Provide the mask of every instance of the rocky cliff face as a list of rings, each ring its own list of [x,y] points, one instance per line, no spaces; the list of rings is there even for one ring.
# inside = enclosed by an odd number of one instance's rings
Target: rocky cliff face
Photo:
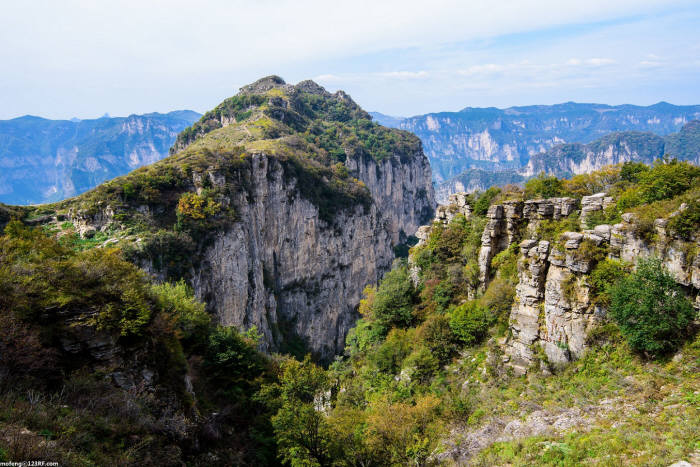
[[[205,250],[192,282],[197,296],[208,304],[223,324],[247,329],[255,325],[264,335],[263,350],[294,350],[292,346],[305,346],[319,358],[327,361],[343,350],[347,333],[357,319],[356,310],[363,288],[378,281],[394,260],[393,246],[415,232],[433,213],[433,198],[429,165],[422,154],[413,154],[413,163],[402,163],[397,159],[378,162],[366,157],[348,158],[346,165],[350,173],[366,184],[374,200],[368,210],[360,206],[341,212],[332,226],[320,219],[318,207],[299,195],[298,180],[285,180],[284,169],[278,161],[264,154],[255,154],[250,179],[251,190],[230,201],[237,207],[237,222],[217,237],[213,244]]]
[[[524,372],[534,362],[538,347],[542,349],[549,364],[560,365],[580,357],[585,350],[587,333],[605,316],[605,309],[593,302],[589,276],[597,261],[606,256],[633,264],[640,258],[658,257],[675,277],[678,283],[684,285],[695,295],[700,287],[700,274],[697,251],[688,247],[688,243],[675,238],[666,229],[667,219],[658,219],[655,224],[658,241],[651,242],[643,238],[632,214],[623,214],[623,223],[612,225],[597,225],[595,229],[563,233],[558,244],[532,238],[524,240],[520,245],[521,257],[518,264],[520,282],[510,319],[512,334],[505,348],[511,364],[518,372]],[[582,198],[582,214],[602,209],[610,199],[601,194]]]
[[[196,294],[215,312],[222,324],[247,329],[254,325],[264,334],[264,350],[288,349],[299,338],[320,358],[327,359],[342,351],[346,334],[356,320],[355,309],[365,285],[377,282],[393,260],[392,238],[396,232],[391,228],[410,230],[418,218],[394,216],[395,224],[381,212],[389,207],[376,202],[365,212],[361,206],[339,215],[336,225],[329,226],[319,219],[318,208],[298,195],[296,181],[285,183],[283,168],[278,161],[263,154],[254,155],[251,177],[252,190],[231,201],[238,207],[239,221],[217,236],[213,244],[204,251],[201,263],[196,269],[193,284]],[[381,177],[377,180],[392,190],[403,187],[403,179],[397,186]]]
[[[585,229],[587,217],[608,207],[614,200],[603,192],[577,200],[572,198],[554,198],[523,201],[510,201],[489,206],[478,255],[479,289],[485,290],[493,276],[491,261],[497,254],[514,245],[518,245],[517,282],[515,299],[509,316],[510,332],[504,344],[504,360],[519,373],[524,373],[538,360],[544,360],[548,366],[560,366],[579,358],[587,349],[586,338],[590,330],[605,319],[606,311],[594,298],[589,276],[597,262],[607,257],[633,264],[640,258],[658,257],[681,285],[685,287],[700,309],[700,256],[698,252],[698,238],[690,242],[677,238],[667,229],[668,219],[657,219],[654,223],[654,241],[647,240],[634,214],[623,214],[621,223],[613,225],[598,225],[593,229]],[[540,238],[539,227],[542,222],[561,220],[578,213],[582,231],[563,232],[555,241]],[[466,192],[450,195],[448,205],[438,206],[435,222],[446,223],[459,213],[469,217],[472,212]],[[422,243],[430,236],[431,226],[423,226],[417,235]],[[417,266],[412,263],[414,281],[418,278]]]
[[[83,237],[92,237],[106,231],[129,250],[144,269],[162,278],[187,277],[197,295],[222,324],[245,330],[255,326],[263,336],[261,346],[265,351],[311,352],[320,360],[329,361],[344,348],[345,336],[357,318],[356,309],[365,286],[377,282],[394,261],[393,247],[404,241],[433,216],[434,200],[430,168],[417,138],[405,132],[379,127],[344,93],[331,94],[311,81],[289,86],[277,77],[268,77],[242,89],[242,93],[225,102],[178,138],[180,151],[149,169],[151,175],[142,180],[137,172],[91,194],[91,208],[79,207],[82,199],[67,204],[69,218]],[[130,195],[135,201],[125,203],[124,187],[156,186],[152,180],[168,188]],[[124,220],[139,218],[146,231],[130,236]],[[178,199],[194,200],[183,210]],[[377,139],[384,142],[379,150],[370,144]]]
[[[532,156],[526,166],[519,170],[520,175],[527,177],[543,172],[563,177],[594,171],[606,166],[632,161],[650,164],[667,154],[680,160],[686,160],[696,164],[700,163],[700,121],[692,121],[682,127],[678,133],[670,134],[664,137],[650,133],[628,132],[615,132],[588,144],[575,143],[558,145],[545,152]]]
[[[661,136],[652,133],[630,132],[614,132],[587,144],[577,143],[558,144],[540,153],[532,154],[526,164],[520,168],[502,169],[470,169],[441,183],[436,186],[436,196],[439,202],[446,202],[449,194],[462,191],[471,192],[484,190],[492,186],[501,186],[523,182],[528,178],[543,172],[560,177],[568,177],[601,169],[602,167],[631,161],[650,164],[667,154],[680,160],[685,160],[696,164],[700,164],[700,121],[694,120],[682,126],[679,132]]]
[[[401,157],[395,157],[378,162],[369,157],[363,156],[351,156],[347,158],[345,164],[351,174],[360,180],[366,185],[381,213],[388,225],[391,239],[394,244],[405,241],[407,236],[415,234],[419,227],[432,217],[435,206],[435,196],[431,181],[431,170],[428,160],[420,150],[407,155],[410,163],[401,162]]]

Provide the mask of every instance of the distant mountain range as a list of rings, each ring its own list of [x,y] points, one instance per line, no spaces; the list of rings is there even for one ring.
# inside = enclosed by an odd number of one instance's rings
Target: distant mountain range
[[[604,161],[641,160],[648,162],[668,152],[682,159],[697,161],[696,124],[692,124],[673,137],[667,136],[679,131],[687,123],[700,118],[700,106],[677,106],[663,102],[650,106],[588,104],[570,103],[506,108],[466,108],[458,112],[440,112],[406,118],[371,112],[373,119],[382,125],[411,131],[420,138],[431,165],[438,199],[443,199],[457,188],[470,191],[490,186],[517,182],[542,171],[565,176],[596,168]],[[30,204],[54,201],[79,194],[105,181],[164,158],[180,132],[198,120],[202,115],[191,111],[177,111],[166,114],[155,113],[125,117],[84,120],[51,120],[28,116],[0,122],[0,202],[11,204]]]
[[[672,133],[665,136],[660,136],[650,132],[612,132],[590,143],[567,143],[557,145],[544,152],[531,156],[527,164],[521,168],[496,171],[480,169],[470,169],[436,186],[436,198],[443,203],[449,196],[453,192],[483,190],[490,186],[521,182],[532,176],[543,172],[560,177],[567,177],[596,170],[606,165],[616,164],[628,161],[637,161],[649,164],[666,154],[673,157],[700,165],[700,120],[694,120],[684,125],[678,133]]]
[[[649,132],[662,136],[679,131],[682,126],[692,120],[700,118],[700,106],[677,106],[663,102],[648,107],[629,105],[612,106],[600,104],[571,103],[515,107],[505,109],[468,107],[458,112],[432,113],[408,118],[394,117],[372,112],[376,121],[387,126],[392,126],[413,132],[421,139],[426,154],[430,159],[434,180],[439,183],[450,179],[470,169],[483,169],[487,171],[510,169],[519,169],[527,165],[532,157],[562,143],[589,143],[612,132],[627,131]]]
[[[79,194],[96,186],[102,182],[159,160],[166,156],[178,133],[199,119],[201,115],[193,111],[183,110],[165,114],[155,113],[112,118],[108,117],[86,120],[52,120],[31,116],[0,121],[0,202],[11,204],[31,204],[55,201]]]

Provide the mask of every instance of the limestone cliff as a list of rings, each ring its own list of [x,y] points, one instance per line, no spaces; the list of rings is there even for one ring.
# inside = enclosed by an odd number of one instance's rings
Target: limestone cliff
[[[605,316],[606,310],[593,301],[589,275],[596,263],[606,256],[633,264],[640,258],[659,257],[678,282],[686,287],[695,298],[700,287],[697,250],[688,248],[688,243],[675,237],[665,228],[668,220],[660,219],[655,222],[657,236],[655,241],[649,241],[642,236],[633,214],[623,214],[623,223],[612,225],[599,225],[590,230],[563,233],[557,243],[528,238],[520,244],[521,257],[518,264],[520,282],[510,318],[511,334],[506,346],[506,353],[511,360],[510,364],[519,372],[524,372],[534,362],[537,346],[541,347],[549,365],[560,365],[580,357],[585,350],[587,333]],[[602,193],[582,198],[582,214],[603,209],[606,196]]]
[[[668,229],[669,218],[656,219],[651,237],[632,213],[623,214],[621,223],[612,225],[602,224],[586,230],[588,217],[607,208],[615,201],[603,192],[580,199],[562,198],[505,201],[488,207],[478,255],[478,281],[480,290],[485,290],[493,277],[492,260],[496,255],[512,246],[519,252],[515,298],[509,317],[509,334],[503,345],[504,359],[518,373],[524,373],[538,360],[546,362],[545,368],[560,366],[580,357],[586,350],[588,333],[605,319],[606,309],[595,299],[589,276],[596,264],[607,257],[634,265],[639,258],[657,257],[687,291],[700,309],[700,259],[697,235],[689,241],[678,237]],[[471,216],[474,208],[469,204],[474,198],[464,193],[450,195],[449,204],[438,206],[435,223],[447,225],[456,214]],[[547,222],[567,220],[574,231],[564,232],[554,238],[542,238]],[[422,245],[430,236],[433,226],[423,226],[417,233]],[[414,283],[419,281],[419,270],[410,258]],[[475,294],[470,290],[465,294],[471,297]],[[681,205],[680,210],[687,209],[688,205]]]
[[[435,182],[441,183],[458,176],[469,169],[483,169],[489,172],[523,168],[531,158],[539,155],[562,143],[590,143],[612,132],[649,132],[662,136],[678,131],[687,123],[700,117],[700,106],[674,106],[664,102],[646,107],[626,105],[614,106],[568,102],[563,104],[514,107],[505,109],[468,107],[457,112],[442,112],[423,115],[387,122],[399,128],[412,131],[422,140],[434,171]],[[468,179],[472,178],[477,183],[481,183],[482,175],[472,172],[459,179],[466,192],[471,183]],[[690,157],[667,148],[667,152],[677,153],[677,157],[690,160],[697,156],[697,151]],[[637,151],[633,144],[629,144],[632,152]],[[537,167],[533,173],[537,174],[542,168]],[[499,183],[498,179],[486,187]],[[552,158],[554,164],[560,163]]]
[[[207,303],[223,324],[247,329],[254,325],[264,334],[263,349],[268,350],[289,349],[295,339],[302,339],[314,353],[326,359],[342,351],[346,332],[353,326],[356,317],[354,311],[365,285],[376,282],[393,261],[391,219],[382,215],[379,203],[373,203],[366,212],[361,206],[341,213],[332,226],[319,219],[318,207],[298,195],[297,182],[285,183],[283,167],[278,161],[263,154],[255,154],[251,168],[251,192],[239,194],[230,201],[238,207],[237,216],[239,220],[217,236],[211,245],[202,251],[202,260],[195,269],[192,281],[197,296]],[[401,218],[396,224],[398,228],[410,230],[415,220]]]
[[[261,348],[268,351],[309,352],[326,362],[344,348],[345,335],[357,319],[356,310],[363,288],[378,281],[394,260],[393,247],[404,241],[433,216],[434,200],[430,167],[417,138],[409,133],[379,126],[342,91],[332,94],[309,80],[292,86],[277,77],[268,77],[241,89],[241,93],[223,103],[178,137],[172,156],[152,166],[99,187],[96,191],[57,206],[54,224],[59,224],[58,215],[66,216],[86,240],[119,244],[135,262],[161,279],[186,278],[220,323],[245,330],[255,326],[262,335]]]

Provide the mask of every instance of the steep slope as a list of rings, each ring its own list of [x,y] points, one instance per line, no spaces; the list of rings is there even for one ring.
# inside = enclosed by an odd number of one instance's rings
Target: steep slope
[[[438,207],[434,221],[418,230],[419,243],[412,248],[407,262],[397,263],[375,288],[367,288],[362,305],[363,317],[349,335],[345,358],[329,368],[328,378],[340,387],[319,423],[328,423],[327,442],[342,444],[337,459],[358,458],[366,465],[670,465],[681,460],[697,463],[700,404],[697,397],[700,344],[697,319],[700,306],[700,257],[698,253],[700,218],[700,169],[683,161],[655,165],[627,164],[566,180],[530,180],[523,190],[516,187],[477,194],[458,193],[450,197],[449,204]],[[298,449],[294,454],[311,459],[315,454]]]
[[[700,106],[676,106],[663,102],[647,107],[629,105],[613,106],[598,104],[569,103],[547,106],[512,107],[507,109],[487,108],[466,108],[458,112],[444,112],[411,117],[396,124],[399,128],[411,131],[421,139],[434,172],[435,181],[440,182],[447,180],[471,168],[494,170],[520,167],[526,164],[530,157],[561,143],[587,143],[615,131],[631,131],[652,132],[658,135],[664,135],[678,130],[686,123],[700,117]]]
[[[434,200],[429,165],[416,136],[376,125],[342,90],[332,95],[310,80],[291,86],[278,77],[267,77],[245,87],[178,136],[171,156],[160,162],[111,181],[80,197],[36,210],[34,216],[44,216],[56,229],[79,232],[87,245],[117,242],[133,260],[161,278],[187,278],[219,322],[246,330],[255,325],[263,336],[262,349],[303,353],[307,351],[326,361],[343,349],[345,335],[354,322],[362,288],[377,281],[393,260],[393,249],[432,215]]]
[[[436,195],[439,202],[446,202],[449,195],[456,192],[484,190],[492,186],[502,186],[509,183],[518,183],[542,172],[560,177],[568,177],[589,172],[610,165],[631,161],[649,164],[665,155],[700,165],[700,120],[693,120],[684,125],[679,132],[661,136],[652,133],[632,132],[614,132],[587,144],[577,143],[558,144],[546,151],[533,155],[525,166],[518,169],[511,169],[492,171],[481,169],[470,169],[436,186]]]
[[[545,152],[533,155],[527,165],[519,171],[523,176],[531,176],[543,172],[563,177],[590,172],[606,165],[612,165],[628,161],[643,162],[648,164],[665,155],[700,165],[700,120],[694,120],[683,126],[678,133],[673,133],[663,137],[651,133],[629,132],[616,132],[587,144],[566,144],[558,145]]]
[[[155,113],[118,118],[103,117],[99,119],[70,121],[66,120],[49,120],[37,117],[27,116],[0,122],[0,202],[16,204],[30,204],[60,200],[86,191],[105,181],[161,159],[166,155],[177,134],[201,116],[193,111],[176,111],[165,114]]]

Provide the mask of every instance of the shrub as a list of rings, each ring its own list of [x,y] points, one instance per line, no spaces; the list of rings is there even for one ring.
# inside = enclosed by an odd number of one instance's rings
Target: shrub
[[[531,179],[525,183],[525,199],[540,198],[548,198],[561,196],[563,192],[563,181],[554,176],[548,176],[542,172],[536,177]]]
[[[595,172],[576,175],[570,179],[563,181],[563,188],[566,193],[575,197],[580,197],[590,195],[601,192],[608,192],[620,179],[621,166],[606,166]]]
[[[431,315],[418,329],[418,337],[426,348],[437,358],[440,363],[447,363],[457,349],[455,336],[450,326],[450,321],[448,316],[444,315]]]
[[[404,366],[411,369],[411,379],[422,384],[426,384],[436,374],[440,367],[440,363],[436,355],[435,355],[427,348],[423,346],[418,346],[406,359]]]
[[[175,328],[180,337],[187,346],[199,348],[206,340],[211,322],[211,317],[205,310],[205,305],[194,298],[192,289],[182,279],[176,283],[169,283],[155,284],[150,287],[155,302],[162,311],[173,318]]]
[[[620,261],[612,259],[605,259],[597,264],[591,273],[589,279],[592,290],[591,291],[597,303],[606,306],[610,304],[610,297],[609,290],[613,287],[627,274],[627,269],[624,264]]]
[[[669,224],[669,228],[679,236],[685,239],[689,239],[693,234],[697,232],[700,227],[700,202],[693,203],[690,203],[687,208],[681,211],[670,220]]]
[[[427,458],[431,451],[426,441],[436,442],[439,437],[435,420],[438,414],[438,408],[441,402],[436,396],[429,394],[416,400],[415,404],[399,402],[391,403],[387,398],[374,402],[369,408],[369,414],[367,418],[367,443],[370,449],[378,458],[375,465],[428,465]]]
[[[620,327],[622,333],[627,339],[632,348],[649,356],[659,356],[675,350],[682,341],[688,337],[689,329],[695,315],[693,307],[671,275],[658,259],[639,260],[637,270],[629,276],[621,280],[610,289],[611,301],[610,314]]]
[[[587,215],[585,220],[587,229],[594,229],[596,226],[606,224],[614,224],[619,223],[621,219],[620,214],[615,205],[609,207],[604,210],[600,210],[592,212]]]
[[[456,292],[456,287],[448,280],[443,280],[435,287],[433,295],[433,300],[437,305],[437,311],[441,313],[445,312],[451,303]]]
[[[455,308],[451,311],[450,322],[450,326],[453,332],[461,342],[468,346],[472,346],[480,342],[486,335],[490,326],[493,322],[494,318],[493,314],[479,305],[478,301],[470,301]]]
[[[679,162],[675,160],[658,162],[650,169],[636,173],[637,185],[624,191],[618,200],[618,209],[623,210],[643,204],[671,198],[685,192],[697,184],[700,177],[700,168],[686,162]]]
[[[490,187],[484,192],[480,195],[474,205],[474,213],[478,215],[482,216],[486,214],[491,203],[495,197],[499,194],[501,190],[496,187]]]
[[[370,359],[381,372],[393,374],[397,372],[406,356],[410,353],[412,341],[414,337],[414,331],[409,332],[401,329],[393,329],[388,334],[385,341],[373,352],[370,355]]]
[[[178,201],[177,210],[178,216],[195,220],[202,220],[210,216],[217,214],[220,210],[221,206],[210,198],[209,199],[192,192],[187,192],[182,194]]]
[[[496,317],[503,317],[508,315],[512,306],[515,296],[515,282],[506,281],[503,277],[499,276],[490,282],[488,287],[484,294],[480,299],[480,303],[483,308],[489,311]]]
[[[392,327],[407,327],[413,322],[413,305],[415,300],[416,292],[412,282],[409,276],[408,270],[405,266],[401,266],[392,270],[385,275],[377,290],[372,307],[372,318],[386,331]]]
[[[276,412],[271,420],[278,446],[280,459],[287,464],[295,466],[311,466],[330,465],[331,433],[325,413],[325,393],[331,387],[327,373],[313,363],[308,356],[302,362],[288,358],[281,363],[279,380],[262,387],[259,398],[267,402]]]
[[[621,180],[629,182],[634,183],[638,182],[640,174],[641,174],[650,170],[649,166],[643,163],[639,162],[633,162],[629,161],[622,164],[620,171],[620,176]]]
[[[511,283],[516,284],[518,280],[517,277],[517,264],[519,248],[517,244],[513,244],[493,257],[491,264],[491,267],[497,270],[497,275]]]
[[[263,363],[253,344],[247,340],[233,327],[218,326],[211,333],[208,340],[204,363],[204,369],[211,386],[217,389],[217,395],[231,401],[240,401],[263,371]]]

